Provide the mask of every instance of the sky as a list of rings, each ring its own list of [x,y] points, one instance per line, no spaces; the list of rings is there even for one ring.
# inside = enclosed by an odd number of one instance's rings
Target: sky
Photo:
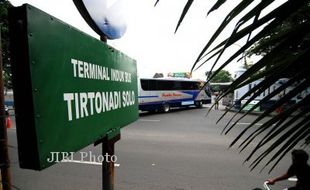
[[[122,10],[125,16],[127,25],[127,30],[122,38],[115,40],[108,40],[108,44],[126,54],[137,61],[138,73],[139,77],[152,77],[156,73],[163,73],[166,77],[168,72],[189,72],[193,64],[200,52],[232,7],[236,5],[236,1],[229,1],[220,9],[206,16],[209,9],[214,4],[215,0],[205,1],[207,0],[196,0],[189,11],[178,31],[174,33],[176,25],[187,0],[171,0],[167,1],[161,0],[155,8],[154,6],[155,0],[123,0],[126,6]],[[15,6],[19,6],[25,3],[30,4],[98,39],[99,37],[87,24],[81,16],[75,6],[72,0],[9,0]],[[193,78],[205,79],[204,73],[210,69],[213,62],[211,61],[193,73]],[[243,64],[241,61],[234,60],[226,69],[232,74]],[[234,51],[238,50],[243,43],[242,41],[235,44],[223,57],[224,58]],[[230,25],[225,33],[219,38],[222,40],[228,37],[234,25]],[[106,0],[112,3],[114,0]]]

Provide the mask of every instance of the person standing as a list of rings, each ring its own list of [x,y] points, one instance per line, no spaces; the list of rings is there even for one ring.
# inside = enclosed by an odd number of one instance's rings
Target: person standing
[[[217,92],[214,97],[214,109],[217,110],[218,110],[219,105],[218,98],[219,94]]]

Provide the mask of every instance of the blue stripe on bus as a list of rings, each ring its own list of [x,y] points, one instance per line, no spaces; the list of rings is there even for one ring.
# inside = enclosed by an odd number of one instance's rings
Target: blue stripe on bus
[[[160,101],[156,101],[150,102],[140,103],[140,105],[145,105],[156,104],[171,103],[181,103],[183,101],[195,101],[191,98],[188,98],[184,99],[170,100]]]

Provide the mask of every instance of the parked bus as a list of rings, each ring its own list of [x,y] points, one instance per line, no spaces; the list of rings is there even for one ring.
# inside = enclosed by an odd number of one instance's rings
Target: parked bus
[[[211,94],[208,86],[203,81],[186,79],[177,79],[171,78],[167,79],[161,78],[141,78],[138,82],[139,93],[138,97],[139,105],[139,110],[144,111],[155,111],[159,110],[165,112],[169,112],[171,107],[187,107],[193,105],[197,107],[202,107],[203,104],[211,103]]]

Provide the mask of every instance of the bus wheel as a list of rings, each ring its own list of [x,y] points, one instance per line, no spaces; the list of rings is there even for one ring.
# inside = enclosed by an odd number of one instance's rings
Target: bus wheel
[[[167,103],[166,103],[162,105],[162,111],[166,113],[170,111],[170,105]]]
[[[197,108],[201,108],[202,106],[202,102],[201,101],[197,101],[196,100],[195,105]]]

